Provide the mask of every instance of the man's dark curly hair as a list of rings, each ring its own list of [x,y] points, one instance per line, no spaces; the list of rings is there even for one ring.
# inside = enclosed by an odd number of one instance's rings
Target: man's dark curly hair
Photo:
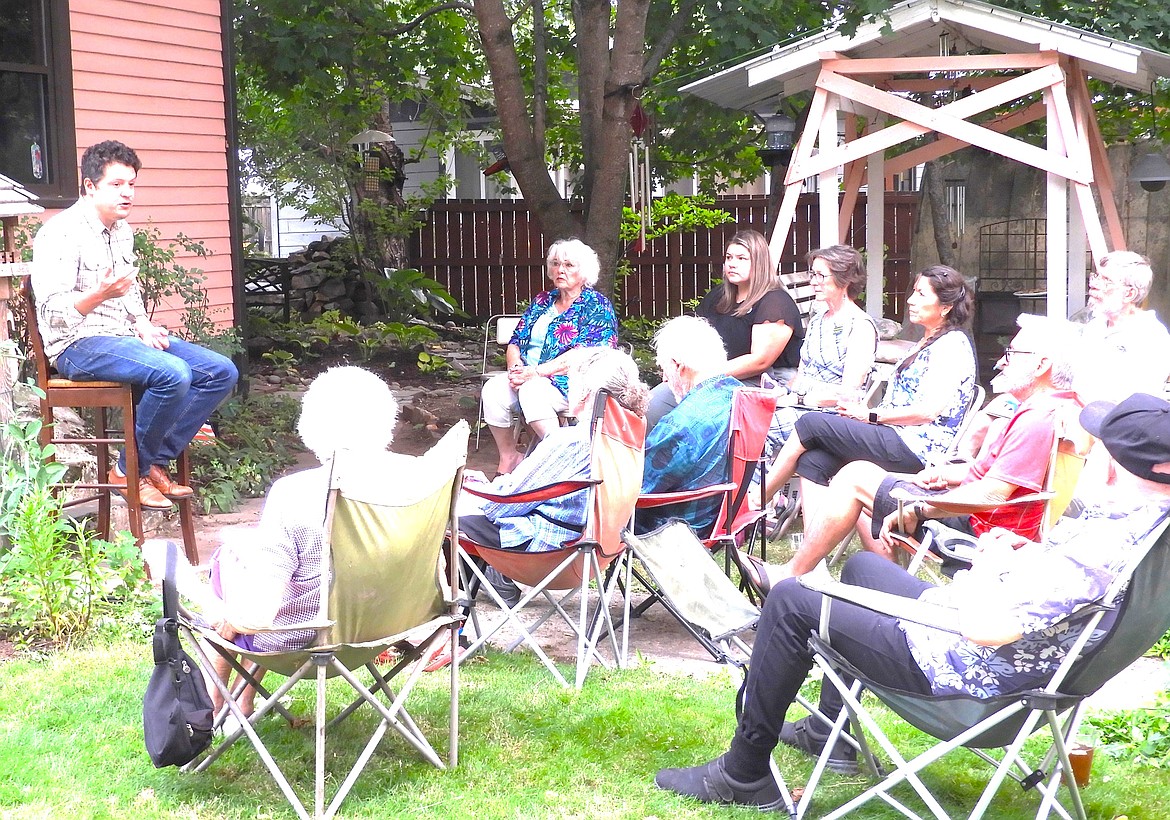
[[[96,184],[103,176],[109,164],[120,164],[128,166],[138,172],[142,166],[135,151],[119,141],[113,140],[107,140],[91,146],[84,152],[81,162],[81,171],[82,181],[89,179]]]

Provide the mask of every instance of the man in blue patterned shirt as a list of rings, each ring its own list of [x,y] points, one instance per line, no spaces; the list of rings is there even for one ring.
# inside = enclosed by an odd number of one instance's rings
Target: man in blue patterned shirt
[[[724,373],[727,357],[721,337],[705,319],[682,315],[665,323],[655,335],[656,360],[678,404],[657,423],[647,435],[642,493],[659,493],[702,488],[728,481],[728,444],[732,403],[735,391],[743,384]],[[635,516],[635,530],[640,533],[649,532],[673,518],[684,519],[701,537],[711,532],[721,499],[716,497],[646,509]]]
[[[1020,538],[996,529],[981,538],[982,554],[947,587],[935,587],[912,576],[888,560],[867,552],[851,557],[841,576],[845,582],[948,606],[957,611],[959,634],[945,633],[836,601],[828,628],[833,646],[855,667],[880,684],[923,695],[964,693],[979,696],[1017,692],[1046,682],[1085,623],[1084,617],[1068,615],[1103,594],[1126,562],[1164,529],[1170,509],[1170,402],[1137,393],[1116,406],[1098,401],[1081,411],[1081,424],[1101,441],[1111,457],[1092,492],[1079,494],[1093,502],[1078,519],[1064,519],[1039,543],[1019,544]],[[700,767],[661,770],[655,780],[659,787],[702,800],[778,809],[784,802],[770,770],[770,754],[779,741],[815,756],[822,753],[828,732],[810,718],[786,723],[786,713],[814,663],[807,636],[819,626],[822,596],[789,578],[774,587],[764,606],[744,693],[744,709],[727,753]],[[839,739],[827,765],[839,772],[857,771],[854,748]],[[831,719],[838,715],[843,704],[835,687],[823,687],[819,709]]]

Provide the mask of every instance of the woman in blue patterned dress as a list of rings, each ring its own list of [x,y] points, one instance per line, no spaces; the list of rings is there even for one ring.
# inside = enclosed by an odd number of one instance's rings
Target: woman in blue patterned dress
[[[510,473],[522,459],[512,429],[514,414],[518,411],[539,440],[558,425],[557,414],[567,409],[567,374],[571,360],[570,351],[580,347],[617,347],[618,324],[612,304],[593,287],[599,276],[599,258],[589,246],[577,239],[556,241],[549,249],[546,262],[548,277],[554,288],[537,295],[523,315],[506,349],[507,372],[486,381],[482,391],[484,419],[493,436],[499,455],[498,474]]]
[[[809,277],[816,301],[800,351],[800,362],[797,374],[788,385],[789,396],[781,398],[769,432],[767,453],[769,457],[791,436],[796,419],[803,413],[798,407],[834,407],[840,402],[855,402],[864,388],[874,362],[878,338],[876,323],[854,302],[865,282],[864,262],[860,253],[848,245],[835,245],[810,251],[805,258],[810,271]]]
[[[973,312],[973,293],[960,273],[947,266],[936,265],[921,272],[907,303],[909,321],[924,328],[924,338],[896,365],[889,388],[879,406],[871,410],[860,401],[840,404],[834,412],[808,412],[797,420],[794,431],[768,471],[766,494],[770,498],[795,474],[801,475],[805,511],[808,515],[811,485],[825,486],[844,464],[859,460],[870,461],[890,472],[916,473],[924,468],[931,455],[945,453],[960,425],[974,393],[976,370],[973,347],[964,329]]]

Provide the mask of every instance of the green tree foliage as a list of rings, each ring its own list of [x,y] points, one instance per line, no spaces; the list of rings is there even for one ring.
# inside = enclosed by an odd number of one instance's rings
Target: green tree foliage
[[[677,92],[680,85],[746,53],[818,28],[834,8],[830,3],[761,0],[730,6],[714,0],[634,0],[613,6],[606,0],[567,2],[476,0],[454,3],[286,0],[247,0],[238,7],[238,75],[242,141],[252,149],[248,170],[282,198],[319,217],[334,218],[346,211],[349,136],[370,126],[380,112],[414,110],[429,121],[432,149],[455,141],[473,109],[495,109],[514,178],[550,236],[580,234],[601,252],[609,274],[617,257],[621,209],[626,200],[630,113],[639,99],[651,119],[651,155],[656,177],[664,182],[697,174],[710,193],[761,173],[754,151],[761,125],[749,112],[728,112]],[[549,179],[549,165],[564,165],[573,170],[585,212],[571,211]]]
[[[618,236],[622,207],[628,197],[627,156],[632,137],[631,116],[639,103],[651,119],[649,138],[655,177],[665,182],[697,175],[707,192],[758,176],[763,169],[754,151],[762,129],[752,112],[729,112],[679,93],[679,87],[724,65],[788,39],[818,29],[834,12],[835,4],[815,2],[782,3],[765,0],[730,5],[714,0],[631,0],[613,6],[604,0],[579,0],[571,4],[474,0],[477,22],[511,170],[533,211],[540,214],[546,235],[582,235],[602,256],[603,288],[620,250]],[[547,177],[548,160],[577,170],[576,191],[585,209],[571,211]]]
[[[348,138],[371,127],[389,131],[390,106],[419,113],[429,124],[433,137],[425,147],[441,149],[463,123],[480,73],[461,3],[401,2],[385,3],[374,0],[245,0],[237,5],[237,77],[241,143],[250,149],[243,164],[244,177],[262,183],[283,204],[293,204],[319,220],[360,221],[353,194],[361,170]],[[409,219],[382,220],[373,230],[410,231],[413,226]],[[409,213],[421,203],[406,203],[402,211]]]

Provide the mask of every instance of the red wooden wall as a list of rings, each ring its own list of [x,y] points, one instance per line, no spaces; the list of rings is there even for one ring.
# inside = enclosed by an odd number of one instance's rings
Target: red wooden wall
[[[186,0],[182,4],[160,0],[72,0],[70,7],[77,159],[87,146],[105,139],[118,139],[135,149],[143,164],[137,183],[136,203],[128,221],[136,227],[157,227],[165,244],[180,233],[205,245],[212,255],[202,259],[188,255],[177,260],[181,265],[203,269],[214,319],[221,324],[233,321],[232,263],[229,225],[226,118],[220,0]],[[155,320],[172,326],[179,321],[175,313],[162,310]]]

